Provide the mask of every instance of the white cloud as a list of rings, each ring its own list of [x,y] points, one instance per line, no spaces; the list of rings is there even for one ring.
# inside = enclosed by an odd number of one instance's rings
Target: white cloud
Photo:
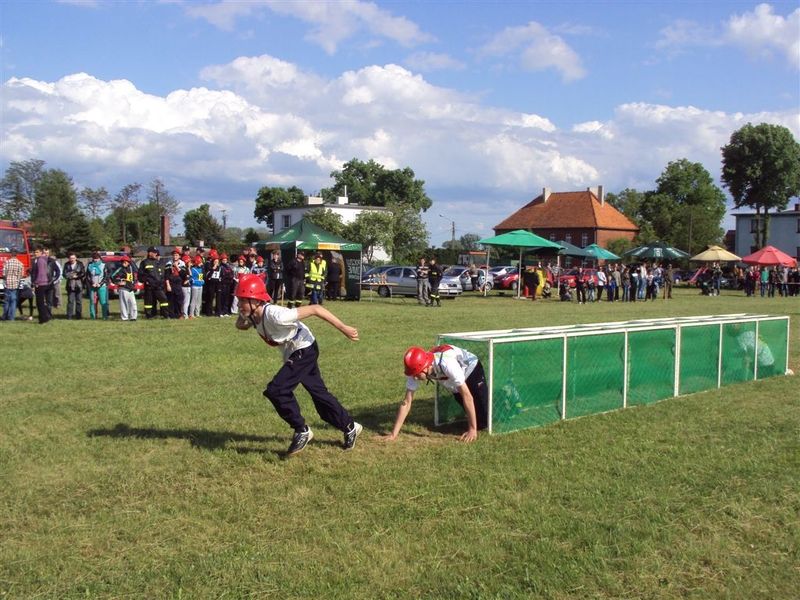
[[[550,32],[538,22],[530,22],[526,26],[508,27],[494,36],[489,42],[479,49],[479,55],[486,57],[501,57],[511,56],[515,58],[523,69],[531,71],[554,69],[560,73],[563,80],[569,82],[585,77],[586,73],[579,56],[561,37]]]
[[[306,36],[307,40],[320,46],[329,54],[334,54],[341,43],[361,32],[383,39],[388,39],[406,47],[410,47],[433,40],[432,36],[424,32],[414,23],[404,17],[398,17],[372,3],[355,0],[344,0],[337,2],[287,2],[283,0],[223,0],[215,3],[201,4],[186,2],[185,9],[190,16],[204,19],[215,26],[228,31],[233,30],[240,19],[268,10],[280,15],[294,17],[313,26]]]
[[[768,4],[760,4],[753,11],[731,17],[726,24],[726,38],[729,43],[740,46],[757,55],[769,55],[776,51],[784,55],[792,66],[800,69],[800,7],[786,17],[775,14],[772,7]]]
[[[672,51],[679,51],[688,46],[713,46],[720,45],[722,42],[718,33],[713,30],[713,28],[706,27],[694,21],[681,19],[674,22],[663,28],[660,32],[659,38],[654,45],[658,49],[664,49]]]
[[[428,72],[441,70],[458,71],[465,69],[466,65],[461,61],[457,60],[446,54],[427,52],[418,52],[407,57],[404,62],[409,68],[423,72]]]

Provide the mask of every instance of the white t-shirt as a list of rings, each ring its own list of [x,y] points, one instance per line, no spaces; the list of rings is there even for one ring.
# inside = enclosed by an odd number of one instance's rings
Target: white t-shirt
[[[457,393],[460,387],[471,374],[478,362],[477,356],[463,349],[452,346],[448,350],[434,353],[433,370],[431,378],[452,393]],[[406,390],[416,391],[421,382],[413,377],[407,376]]]
[[[277,346],[282,353],[284,361],[288,360],[291,355],[298,350],[309,347],[314,343],[315,339],[311,330],[298,319],[298,310],[294,308],[287,308],[272,304],[266,304],[263,309],[261,322],[256,326],[256,331],[268,344]]]

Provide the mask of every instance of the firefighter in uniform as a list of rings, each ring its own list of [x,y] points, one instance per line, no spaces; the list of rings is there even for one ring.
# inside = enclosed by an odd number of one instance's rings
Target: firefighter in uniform
[[[439,291],[439,287],[443,274],[441,267],[437,264],[436,257],[431,257],[429,265],[428,277],[430,284],[430,302],[429,306],[441,306]]]
[[[289,262],[285,268],[287,308],[296,308],[302,305],[304,293],[304,284],[305,270],[304,253],[301,251],[297,251],[295,259]]]
[[[305,273],[306,283],[306,287],[310,292],[310,304],[323,304],[324,292],[327,273],[327,264],[322,254],[318,252],[309,266],[309,270]]]
[[[157,248],[152,246],[148,248],[147,257],[140,262],[138,269],[138,276],[140,281],[144,286],[144,303],[145,315],[147,319],[153,318],[159,313],[164,318],[169,318],[169,304],[164,287],[164,271],[163,267],[159,262],[159,253]]]

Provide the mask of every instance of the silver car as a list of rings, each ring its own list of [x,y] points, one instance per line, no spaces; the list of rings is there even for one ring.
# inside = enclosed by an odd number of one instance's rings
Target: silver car
[[[472,283],[468,267],[458,266],[454,266],[447,269],[443,275],[443,283],[447,282],[448,284],[457,279],[463,291],[472,291]],[[478,284],[481,290],[485,285],[487,290],[491,290],[493,286],[493,278],[490,274],[487,280],[486,270],[482,269],[478,269]]]

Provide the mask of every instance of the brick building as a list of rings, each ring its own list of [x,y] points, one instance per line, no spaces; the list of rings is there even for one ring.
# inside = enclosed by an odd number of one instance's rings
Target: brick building
[[[552,241],[562,240],[584,248],[593,243],[606,248],[610,240],[621,238],[633,240],[640,229],[619,211],[605,202],[603,186],[576,192],[553,192],[548,188],[544,188],[542,194],[518,210],[493,228],[496,235],[519,229],[527,230]]]

